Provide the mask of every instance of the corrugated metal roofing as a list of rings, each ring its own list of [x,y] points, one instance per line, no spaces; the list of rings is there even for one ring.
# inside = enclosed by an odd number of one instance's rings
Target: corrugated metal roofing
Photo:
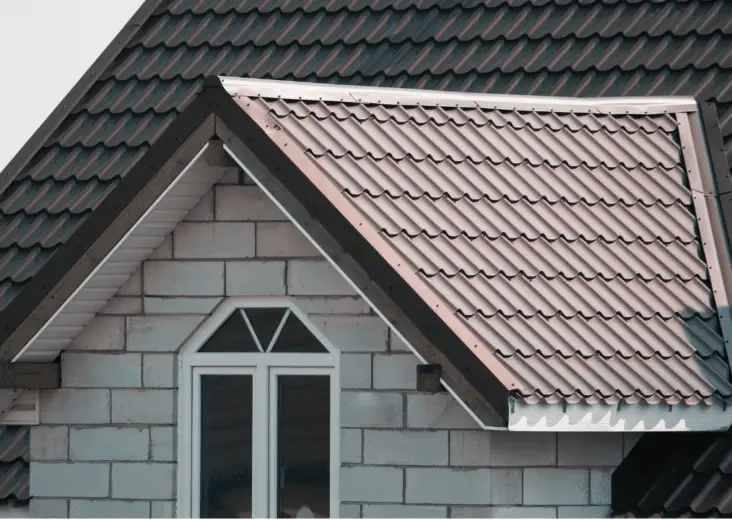
[[[330,0],[326,2],[303,2],[291,0],[163,0],[132,38],[99,79],[21,171],[8,172],[15,180],[0,197],[0,310],[6,306],[144,153],[195,94],[207,74],[480,92],[572,96],[694,95],[717,102],[728,158],[732,153],[732,5],[724,0],[652,1],[586,0]],[[615,176],[615,183],[584,183],[586,172],[575,168],[565,182],[574,186],[564,196],[613,204],[618,198],[632,206],[638,197],[644,200],[646,188],[626,183],[628,177]],[[658,180],[668,191],[653,195],[665,205],[688,199],[689,191],[661,176]],[[552,135],[515,115],[516,134],[538,140]],[[504,171],[501,183],[515,182],[513,171],[526,166],[509,163],[480,166]],[[624,134],[637,131],[630,119],[615,119],[606,131]],[[674,163],[675,146],[668,141],[654,141],[666,148],[659,158],[666,167]],[[398,121],[371,121],[376,131],[398,125]],[[448,168],[466,172],[475,166],[450,162]],[[441,152],[460,155],[469,151],[446,148]],[[632,159],[653,168],[641,155]],[[679,173],[671,169],[665,172],[671,179]],[[516,186],[531,200],[532,192]]]
[[[355,102],[360,94],[343,87],[340,95],[331,89],[325,102],[322,89],[273,83],[240,82],[224,79],[224,86],[259,125],[268,124],[270,134],[286,155],[302,154],[315,165],[312,181],[323,191],[333,185],[344,203],[341,209],[358,230],[371,229],[387,242],[392,265],[406,265],[436,298],[430,304],[449,309],[459,325],[481,340],[477,348],[488,352],[510,375],[509,388],[529,401],[694,403],[732,396],[728,362],[700,239],[675,114],[637,116],[579,113],[554,109],[529,110],[516,98],[514,110],[479,106],[466,94],[459,109],[439,92],[408,93],[372,91],[368,102]],[[622,194],[629,186],[644,186],[638,193]]]
[[[29,486],[30,434],[30,428],[26,426],[5,426],[0,428],[0,503],[10,502],[16,505],[22,505],[30,499]]]
[[[645,434],[614,473],[612,483],[613,515],[627,517],[732,517],[732,436],[728,433],[690,433],[680,433]]]

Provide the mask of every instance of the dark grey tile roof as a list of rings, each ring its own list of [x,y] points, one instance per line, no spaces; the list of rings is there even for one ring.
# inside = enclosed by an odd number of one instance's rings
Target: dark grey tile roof
[[[681,517],[732,517],[732,434],[725,432],[679,432],[673,433],[650,433],[643,436],[615,471],[612,478],[612,503],[614,516],[643,518],[654,517],[676,518]]]
[[[26,426],[0,426],[0,503],[11,503],[16,506],[25,505],[30,498],[29,489],[30,427]]]
[[[70,236],[193,97],[207,74],[498,93],[580,96],[672,95],[689,94],[717,102],[728,158],[732,153],[732,6],[726,1],[516,0],[334,0],[305,3],[293,0],[155,0],[146,5],[155,11],[134,32],[115,60],[98,74],[83,98],[49,135],[41,136],[41,148],[6,174],[13,180],[0,197],[0,308],[6,307]],[[665,197],[686,197],[688,193],[668,193]],[[597,187],[589,197],[602,196],[602,188]]]

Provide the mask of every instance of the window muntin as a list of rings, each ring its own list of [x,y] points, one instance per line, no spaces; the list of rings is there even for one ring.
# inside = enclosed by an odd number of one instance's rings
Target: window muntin
[[[339,451],[338,446],[338,410],[339,396],[338,355],[324,337],[307,321],[307,317],[288,303],[256,308],[237,306],[215,315],[191,337],[181,351],[181,421],[187,422],[189,430],[181,432],[181,453],[194,457],[191,463],[180,460],[181,477],[190,479],[180,484],[179,515],[205,517],[296,516],[299,508],[306,506],[305,514],[321,517],[337,516]],[[204,444],[216,438],[217,432],[207,431],[216,413],[204,377],[230,375],[241,378],[236,398],[225,398],[229,405],[250,409],[251,439],[246,439],[246,420],[234,412],[231,417],[245,450],[251,448],[249,459],[241,457],[238,444],[227,448],[239,458],[224,470],[206,461],[212,450]],[[317,447],[304,450],[295,447],[303,438],[315,442]],[[308,406],[295,405],[304,396],[308,396]],[[251,393],[247,396],[244,380],[251,381]],[[190,409],[185,409],[184,402],[189,402]]]

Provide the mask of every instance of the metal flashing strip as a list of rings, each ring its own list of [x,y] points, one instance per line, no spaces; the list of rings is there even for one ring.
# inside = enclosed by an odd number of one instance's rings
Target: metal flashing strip
[[[732,271],[726,234],[722,222],[717,190],[699,115],[677,114],[679,136],[682,147],[682,153],[692,193],[692,199],[703,250],[707,265],[714,303],[719,318],[720,328],[724,341],[728,364],[732,362],[732,316],[729,299],[732,280]]]
[[[218,79],[232,96],[256,97],[293,100],[394,105],[477,108],[497,110],[606,114],[611,115],[635,115],[644,116],[698,111],[696,100],[690,96],[667,97],[625,97],[591,98],[505,95],[378,87],[370,87],[228,77],[222,77]]]
[[[603,404],[569,404],[527,403],[523,400],[510,397],[511,402],[508,427],[509,431],[558,432],[617,432],[726,431],[732,423],[732,407],[718,401],[711,405],[692,405],[680,404],[669,406],[642,403],[609,405]]]
[[[250,161],[257,163],[259,162],[247,147],[236,138],[235,134],[226,128],[225,124],[219,123],[217,127],[226,141],[225,148],[232,158],[254,181],[267,196],[288,218],[303,235],[320,253],[323,257],[343,278],[369,305],[394,333],[423,364],[428,361],[395,326],[365,292],[363,287],[350,278],[334,258],[291,213],[260,178],[266,170],[266,166],[258,163],[254,169]],[[504,426],[493,426],[489,417],[480,417],[453,388],[453,382],[444,376],[441,381],[448,391],[480,427],[486,430],[505,430]]]

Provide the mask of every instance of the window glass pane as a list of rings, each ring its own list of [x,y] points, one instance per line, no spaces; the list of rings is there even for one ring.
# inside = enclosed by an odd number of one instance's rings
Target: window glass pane
[[[253,402],[252,375],[203,375],[201,382],[201,483],[200,518],[251,518],[252,476],[252,406]]]
[[[296,315],[290,313],[271,351],[274,353],[327,353],[327,350],[320,342],[300,320]]]
[[[240,310],[235,310],[232,314],[210,338],[206,342],[200,349],[199,352],[214,353],[232,353],[259,352],[258,348],[244,319]]]
[[[259,309],[246,309],[245,312],[260,342],[262,349],[266,350],[270,343],[275,332],[279,326],[287,309],[279,308],[261,308]]]
[[[329,503],[330,499],[330,378],[325,376],[281,375],[278,379],[278,406],[277,429],[278,434],[277,469],[278,480],[277,489],[278,518],[312,516],[318,518],[330,517]]]

